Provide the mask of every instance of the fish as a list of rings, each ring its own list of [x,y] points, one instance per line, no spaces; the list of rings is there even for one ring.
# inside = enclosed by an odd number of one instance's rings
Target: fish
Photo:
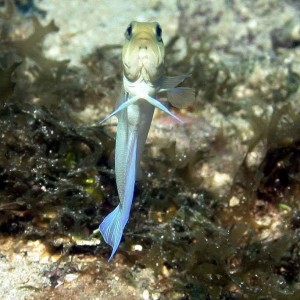
[[[113,258],[120,244],[124,229],[128,221],[133,199],[136,178],[141,178],[141,173],[140,162],[153,116],[155,107],[163,111],[180,123],[183,123],[181,119],[174,114],[160,101],[156,99],[157,94],[161,92],[166,92],[168,101],[175,107],[181,108],[187,105],[193,101],[195,97],[194,89],[186,87],[178,87],[178,85],[191,75],[188,74],[172,77],[165,76],[165,49],[162,37],[162,29],[158,22],[142,22],[134,21],[130,23],[125,32],[125,40],[122,51],[123,81],[121,94],[116,104],[116,109],[109,115],[100,122],[101,124],[116,115],[118,119],[116,138],[115,155],[115,173],[117,189],[120,202],[116,208],[106,216],[99,226],[99,230],[105,242],[113,248],[110,256],[109,261]]]

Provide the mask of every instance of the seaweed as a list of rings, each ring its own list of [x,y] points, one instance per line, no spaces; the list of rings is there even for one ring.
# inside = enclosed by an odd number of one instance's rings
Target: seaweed
[[[11,78],[13,73],[20,64],[19,62],[16,62],[11,65],[12,66],[5,68],[7,69],[0,69],[0,79],[1,77],[0,86],[0,104],[4,104],[7,101],[12,97],[15,85],[16,84]]]
[[[53,21],[43,27],[36,16],[32,16],[31,20],[34,32],[25,39],[12,39],[11,34],[15,25],[15,14],[12,2],[8,0],[6,12],[1,14],[2,20],[1,25],[2,31],[1,82],[0,89],[1,97],[0,116],[1,130],[0,145],[0,233],[8,235],[21,235],[25,239],[43,239],[46,244],[53,247],[70,247],[91,236],[99,221],[100,209],[106,189],[102,186],[112,186],[112,181],[107,162],[113,143],[112,139],[100,127],[79,127],[71,111],[59,109],[66,104],[62,99],[68,87],[71,92],[69,98],[76,92],[82,92],[76,81],[79,74],[67,69],[67,62],[51,60],[44,56],[42,42],[45,36],[58,30]],[[40,103],[35,103],[35,97],[41,97]],[[42,103],[50,104],[51,108],[46,108]],[[70,239],[70,232],[74,233]],[[33,76],[28,78],[30,72]],[[49,89],[53,84],[54,88]]]
[[[15,8],[12,1],[6,1],[6,12],[1,14],[0,18],[2,18],[1,27],[1,45],[0,45],[2,61],[14,60],[23,61],[28,60],[35,63],[38,72],[49,77],[58,76],[61,72],[61,70],[65,68],[68,61],[57,61],[46,58],[42,50],[42,42],[47,35],[58,31],[58,27],[52,22],[45,26],[41,25],[37,17],[33,15],[30,17],[33,27],[33,33],[26,38],[21,40],[11,38],[10,33],[14,27],[14,22],[18,23],[15,14]],[[52,74],[55,69],[56,73]]]
[[[43,54],[41,50],[41,43],[47,34],[55,32],[59,29],[56,26],[53,21],[47,25],[43,27],[38,20],[37,17],[33,16],[32,20],[34,28],[34,33],[26,39],[19,41],[11,41],[6,39],[2,37],[3,41],[1,47],[5,48],[5,51],[10,51],[10,49],[14,49],[16,51],[16,55],[23,59],[29,59],[34,61],[39,68],[41,68],[44,74],[47,73],[50,77],[52,76],[51,69],[56,68],[59,74],[60,69],[65,67],[68,61],[57,61],[46,58]]]
[[[94,222],[98,222],[98,213],[102,192],[99,185],[102,179],[96,168],[97,162],[103,154],[101,141],[106,138],[99,131],[89,139],[87,129],[78,131],[55,118],[50,112],[45,109],[27,105],[21,108],[17,105],[13,104],[4,107],[1,111],[1,126],[2,130],[0,163],[1,175],[1,204],[2,218],[1,227],[4,232],[9,228],[7,224],[18,219],[21,224],[26,220],[32,220],[26,227],[21,226],[17,229],[27,236],[45,236],[48,229],[49,244],[56,243],[52,235],[68,234],[71,229],[82,228],[75,233],[85,232],[82,227],[88,226],[92,232]],[[93,198],[95,202],[93,213],[89,210]],[[86,204],[82,208],[82,202]]]

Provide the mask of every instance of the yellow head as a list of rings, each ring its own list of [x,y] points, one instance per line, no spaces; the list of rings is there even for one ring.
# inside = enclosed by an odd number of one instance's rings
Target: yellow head
[[[164,45],[162,39],[162,31],[160,25],[156,22],[142,22],[132,21],[129,25],[125,33],[126,40],[123,47],[122,56],[124,74],[129,81],[135,81],[142,78],[145,82],[155,83],[164,73]]]

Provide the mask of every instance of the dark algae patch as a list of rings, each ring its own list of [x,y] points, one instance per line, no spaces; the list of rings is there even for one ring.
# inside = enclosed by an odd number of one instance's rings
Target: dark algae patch
[[[82,59],[81,67],[64,60],[46,58],[43,42],[47,37],[58,34],[60,29],[56,22],[45,22],[46,11],[38,9],[38,1],[0,1],[1,32],[0,55],[0,252],[1,281],[0,290],[7,290],[4,279],[12,273],[21,275],[25,264],[37,277],[28,283],[8,287],[11,293],[15,290],[30,291],[35,299],[56,299],[68,297],[72,299],[164,299],[192,300],[201,299],[300,299],[300,214],[299,195],[300,149],[299,88],[300,81],[299,60],[299,24],[295,11],[296,1],[247,1],[242,5],[234,1],[214,2],[205,0],[201,6],[197,2],[180,0],[178,4],[178,33],[166,45],[168,73],[172,75],[192,73],[185,86],[194,86],[197,91],[196,104],[183,110],[173,109],[186,123],[181,127],[159,112],[155,116],[143,159],[144,178],[137,183],[131,216],[115,259],[108,265],[107,260],[111,249],[103,243],[97,229],[104,216],[118,204],[112,161],[116,120],[103,126],[97,125],[97,121],[111,112],[121,84],[120,46],[112,44],[97,48]],[[6,299],[18,299],[22,296],[13,296]]]
[[[2,43],[0,97],[1,101],[0,114],[1,142],[0,153],[1,222],[0,227],[3,234],[21,234],[25,238],[41,238],[50,245],[63,246],[58,237],[64,236],[68,241],[73,239],[68,237],[71,232],[87,237],[93,232],[101,215],[100,209],[107,185],[112,179],[106,163],[112,146],[112,139],[101,128],[80,126],[71,118],[70,113],[62,108],[69,99],[65,95],[68,86],[74,91],[70,86],[74,82],[66,69],[67,62],[54,61],[46,58],[42,51],[41,42],[46,35],[59,30],[53,22],[43,27],[35,16],[23,22],[31,22],[33,26],[33,33],[24,39],[12,40],[9,34]],[[20,16],[13,10],[12,3],[8,1],[8,6],[2,24],[2,29],[11,30],[20,22]],[[47,90],[59,82],[60,86],[56,86],[55,92]]]
[[[46,236],[45,228],[56,230],[67,233],[73,228],[84,226],[85,221],[80,219],[80,215],[84,215],[88,219],[93,217],[101,203],[102,193],[99,183],[101,175],[97,171],[97,163],[101,158],[103,154],[100,136],[89,139],[85,134],[78,133],[75,129],[64,124],[55,118],[45,109],[25,105],[21,108],[14,104],[4,106],[0,113],[2,133],[1,144],[1,209],[4,214],[5,222],[1,224],[5,228],[9,228],[9,223],[14,219],[17,224],[18,215],[32,221],[31,225],[21,222],[19,223],[21,232],[27,235]],[[93,194],[96,196],[93,215],[86,214],[89,206],[93,201]],[[86,207],[82,207],[82,203],[86,203]]]

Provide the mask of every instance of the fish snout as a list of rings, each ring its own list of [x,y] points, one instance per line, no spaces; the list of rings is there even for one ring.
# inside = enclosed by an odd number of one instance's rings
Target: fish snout
[[[122,54],[123,63],[125,76],[131,81],[135,81],[139,78],[148,81],[155,82],[157,78],[161,76],[163,69],[163,56],[164,52],[158,44],[155,38],[151,35],[147,33],[141,32],[133,38],[124,46]]]
[[[150,40],[145,38],[141,39],[139,39],[137,43],[137,48],[140,50],[144,49],[147,50],[149,48]]]

